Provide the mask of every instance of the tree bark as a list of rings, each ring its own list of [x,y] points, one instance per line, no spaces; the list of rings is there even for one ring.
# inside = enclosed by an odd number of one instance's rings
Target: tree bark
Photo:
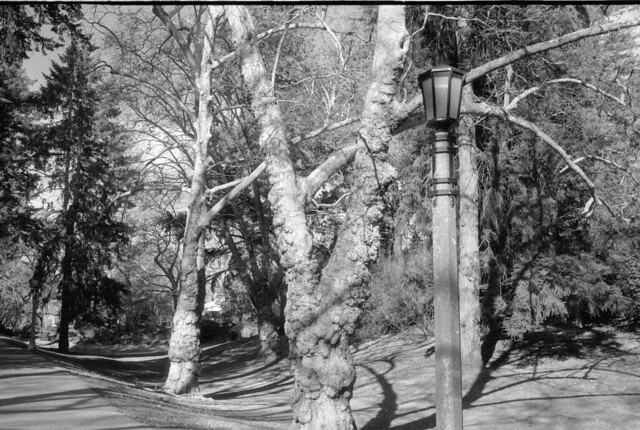
[[[29,343],[27,349],[31,351],[36,350],[36,334],[37,312],[37,308],[39,304],[39,288],[32,279],[33,285],[32,283],[31,294],[32,309],[31,316],[31,322]]]
[[[59,336],[58,343],[58,351],[62,353],[68,353],[69,349],[69,325],[71,321],[70,314],[70,288],[72,280],[71,252],[69,243],[65,243],[64,252],[61,264],[61,269],[62,279],[59,286],[60,294],[60,311],[58,332]],[[69,234],[69,230],[67,230],[67,234]]]
[[[281,347],[280,336],[278,332],[278,318],[272,310],[273,299],[269,301],[261,304],[260,309],[258,309],[258,325],[260,344],[259,358],[268,363],[278,360],[281,356]]]
[[[260,126],[260,142],[267,152],[267,169],[271,186],[269,198],[274,216],[274,226],[282,264],[287,270],[286,278],[288,287],[285,329],[290,342],[291,369],[294,375],[294,386],[291,399],[295,423],[303,429],[354,429],[355,425],[349,404],[355,379],[355,368],[349,350],[349,337],[353,332],[366,296],[366,284],[369,278],[369,266],[378,256],[382,215],[385,204],[381,196],[385,188],[394,177],[395,172],[379,155],[389,147],[393,101],[409,39],[405,27],[403,6],[381,6],[378,15],[378,31],[372,71],[372,83],[366,98],[358,149],[348,181],[352,190],[344,223],[340,231],[332,256],[321,274],[311,252],[313,244],[305,216],[306,181],[296,176],[286,143],[284,125],[260,55],[251,42],[256,31],[245,8],[233,6],[224,8],[232,31],[232,41],[240,50],[240,63],[245,84],[252,95],[252,108]]]
[[[200,67],[194,67],[199,104],[197,123],[197,135],[194,144],[194,162],[190,198],[184,235],[180,280],[180,290],[174,316],[168,354],[170,361],[170,367],[164,389],[175,394],[185,394],[199,392],[198,379],[201,370],[200,359],[200,322],[204,306],[205,292],[204,230],[200,222],[201,216],[205,213],[204,202],[207,145],[211,136],[212,115],[209,109],[209,103],[211,96],[210,78],[211,68],[211,46],[210,42],[213,38],[213,26],[211,18],[207,18]]]
[[[480,354],[480,304],[479,297],[480,275],[478,207],[478,150],[476,142],[474,117],[469,116],[463,116],[460,122],[458,139],[459,147],[459,177],[460,191],[459,214],[459,279],[460,301],[460,323],[461,353],[465,384],[470,380],[474,379],[482,365]],[[464,86],[463,101],[468,103],[472,98],[472,92],[471,85]]]

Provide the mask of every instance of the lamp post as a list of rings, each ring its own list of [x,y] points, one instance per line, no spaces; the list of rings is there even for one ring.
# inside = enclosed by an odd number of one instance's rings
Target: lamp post
[[[445,65],[439,65],[418,76],[418,81],[422,91],[427,125],[436,129],[436,137],[431,150],[431,178],[428,193],[433,203],[433,219],[432,223],[434,287],[436,400],[436,421],[438,430],[459,430],[463,429],[462,410],[462,386],[457,248],[457,221],[456,198],[459,194],[458,183],[455,165],[455,146],[451,133],[458,120],[464,81],[464,72]]]

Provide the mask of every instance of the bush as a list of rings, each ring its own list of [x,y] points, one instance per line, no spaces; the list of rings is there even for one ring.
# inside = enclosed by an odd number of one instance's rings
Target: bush
[[[370,283],[370,296],[365,306],[356,337],[360,341],[372,339],[384,334],[403,332],[410,328],[417,327],[427,336],[431,336],[433,332],[433,278],[431,252],[422,247],[417,247],[403,255],[383,256],[372,269],[372,275]]]
[[[201,343],[208,343],[216,341],[236,340],[239,334],[235,324],[234,324],[225,318],[218,317],[212,312],[204,315],[203,316],[200,323],[200,339]]]
[[[630,255],[621,256],[614,264],[617,276],[615,282],[622,292],[624,296],[630,299],[630,303],[623,315],[620,316],[617,322],[621,327],[628,329],[637,329],[640,325],[640,255],[634,253]]]
[[[610,280],[616,277],[612,274],[611,267],[589,255],[571,256],[565,254],[540,258],[525,270],[520,266],[516,266],[514,273],[518,274],[518,278],[509,295],[509,305],[502,325],[511,338],[520,338],[537,325],[552,322],[570,323],[580,327],[585,323],[595,323],[608,322],[612,317],[622,315],[628,309],[630,301],[623,289]]]

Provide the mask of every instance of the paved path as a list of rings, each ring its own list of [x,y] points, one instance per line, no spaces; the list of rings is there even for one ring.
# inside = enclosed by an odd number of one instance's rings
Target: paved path
[[[57,366],[38,355],[11,345],[0,340],[0,429],[5,430],[27,429],[32,430],[68,430],[72,429],[93,430],[144,429],[150,428],[128,418],[113,407],[84,380]]]

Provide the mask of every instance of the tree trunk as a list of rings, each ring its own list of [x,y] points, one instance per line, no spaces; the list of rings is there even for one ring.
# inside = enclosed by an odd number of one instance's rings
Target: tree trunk
[[[211,133],[212,116],[209,107],[211,96],[210,78],[211,70],[211,42],[213,38],[213,26],[210,16],[207,20],[200,67],[196,76],[198,102],[197,135],[194,145],[194,167],[183,244],[180,280],[180,289],[173,321],[168,354],[170,361],[170,368],[164,389],[175,394],[185,394],[199,392],[198,377],[200,373],[200,322],[204,306],[205,293],[204,228],[199,222],[204,210],[205,197],[206,152]]]
[[[474,119],[470,116],[464,116],[460,122],[458,139],[459,147],[459,176],[460,192],[459,215],[459,270],[461,354],[465,385],[474,379],[482,366],[480,350],[480,306],[479,295],[480,277],[478,205],[478,168],[477,164],[478,150],[476,145],[475,126]],[[472,96],[471,84],[464,87],[463,102],[471,102]]]
[[[260,344],[259,358],[268,363],[274,362],[281,357],[280,338],[278,331],[278,324],[277,317],[274,313],[272,307],[273,301],[269,301],[268,303],[264,303],[258,311],[258,325]]]
[[[36,349],[36,333],[37,313],[37,309],[39,302],[39,287],[32,278],[31,298],[32,306],[31,320],[30,335],[29,341],[28,350],[32,351]]]
[[[507,232],[501,193],[500,143],[497,131],[496,119],[490,118],[490,123],[494,134],[491,138],[492,172],[491,184],[484,200],[485,208],[483,212],[488,215],[484,223],[484,228],[494,229],[494,239],[490,241],[488,272],[488,284],[482,303],[482,316],[489,328],[489,332],[482,341],[481,350],[482,361],[486,366],[493,354],[502,330],[501,318],[505,308],[501,293],[500,276],[500,258],[506,242]]]
[[[380,232],[384,202],[381,196],[395,174],[392,167],[376,156],[388,148],[396,88],[408,46],[408,34],[405,28],[403,6],[381,6],[378,15],[378,31],[372,71],[372,82],[366,99],[359,139],[361,146],[356,155],[348,180],[352,190],[344,223],[340,231],[332,256],[320,276],[317,263],[311,255],[313,243],[305,217],[306,181],[296,177],[286,144],[284,125],[260,55],[254,45],[249,44],[256,31],[245,8],[232,6],[225,8],[234,44],[241,49],[240,62],[244,81],[252,96],[252,107],[261,129],[260,142],[267,152],[267,169],[271,186],[269,198],[274,216],[274,227],[288,286],[285,329],[290,343],[291,368],[294,375],[294,386],[291,399],[295,423],[303,429],[354,429],[355,425],[349,404],[356,375],[352,357],[349,352],[349,337],[353,332],[365,298],[369,273],[368,266],[379,256]]]
[[[72,276],[71,246],[69,242],[70,238],[73,234],[73,227],[67,229],[67,241],[64,247],[64,253],[61,264],[61,269],[62,277],[59,288],[60,292],[60,312],[58,334],[59,332],[58,349],[60,353],[68,353],[69,349],[69,324],[71,323],[70,306],[70,288],[73,281]]]
[[[201,257],[202,233],[198,238],[198,231],[193,227],[194,221],[189,219],[184,242],[181,281],[181,288],[174,316],[168,354],[170,361],[170,368],[164,389],[175,394],[182,394],[199,392],[198,379],[201,370],[200,359],[200,320],[204,306],[205,284],[204,264]]]

